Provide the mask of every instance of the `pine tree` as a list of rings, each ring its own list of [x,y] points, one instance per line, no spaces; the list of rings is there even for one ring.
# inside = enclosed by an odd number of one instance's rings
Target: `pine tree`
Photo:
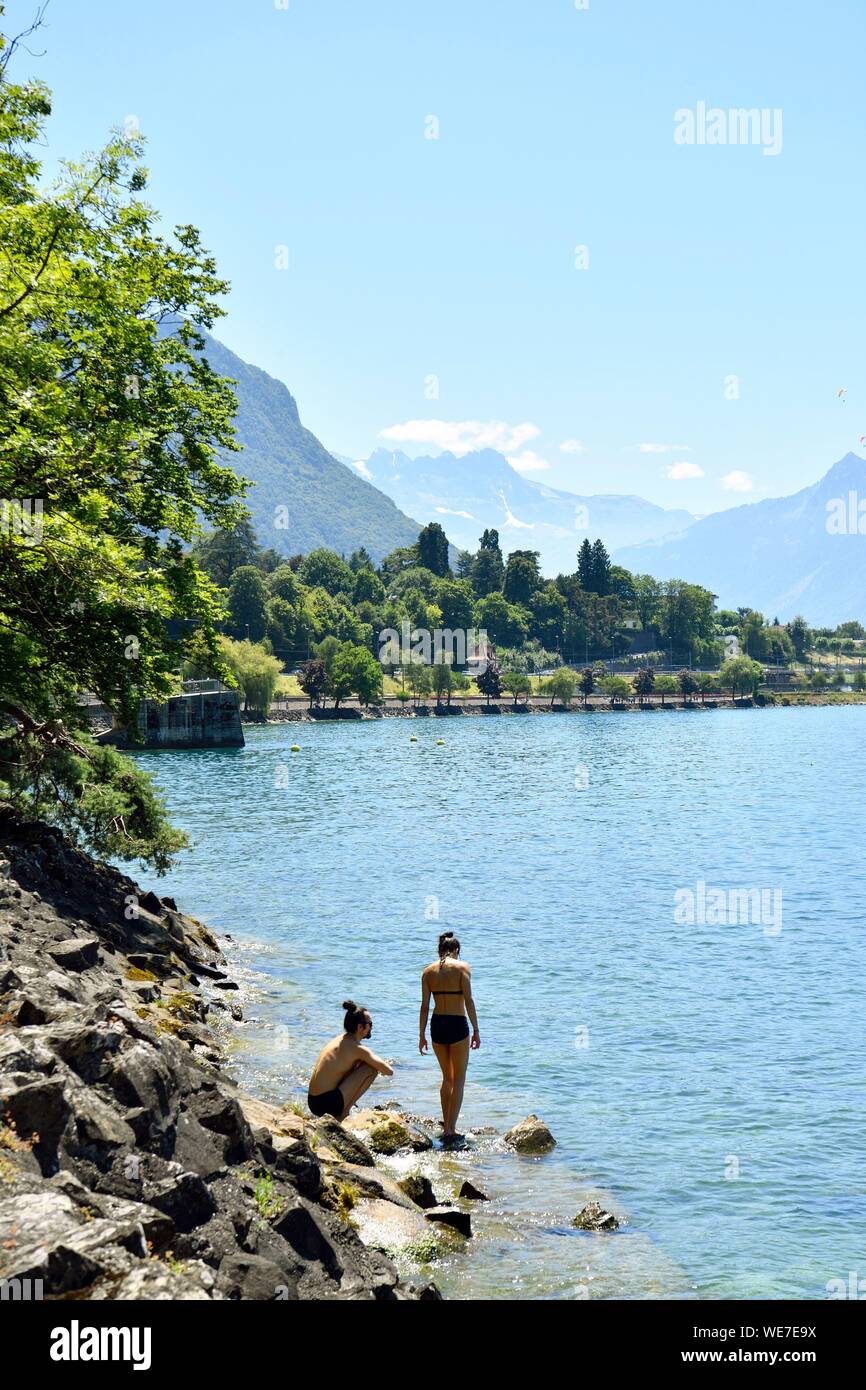
[[[610,591],[610,560],[609,555],[601,539],[597,539],[592,546],[592,589],[600,596],[606,596]]]
[[[420,565],[441,578],[450,574],[448,555],[448,542],[444,531],[439,523],[433,522],[423,528],[419,534],[417,545]]]
[[[594,592],[593,581],[594,576],[593,557],[593,548],[587,537],[582,543],[578,553],[578,577],[581,587],[588,592]]]

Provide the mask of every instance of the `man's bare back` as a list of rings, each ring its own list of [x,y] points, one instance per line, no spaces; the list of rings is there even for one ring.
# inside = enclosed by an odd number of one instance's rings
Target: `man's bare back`
[[[346,1014],[343,1033],[332,1038],[320,1052],[310,1077],[308,1103],[314,1115],[320,1117],[327,1114],[342,1120],[378,1075],[393,1076],[393,1068],[364,1044],[372,1032],[372,1020],[368,1011],[357,1006],[351,1001],[343,1001]]]

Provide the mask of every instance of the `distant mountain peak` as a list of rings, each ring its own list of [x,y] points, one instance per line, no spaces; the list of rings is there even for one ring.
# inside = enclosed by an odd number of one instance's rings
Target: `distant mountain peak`
[[[621,548],[613,558],[632,571],[644,571],[659,579],[687,579],[704,585],[716,593],[721,608],[734,608],[746,604],[787,622],[800,611],[815,626],[836,626],[839,622],[866,618],[866,538],[856,531],[840,535],[828,526],[829,504],[840,497],[846,505],[850,491],[866,499],[866,461],[851,451],[831,466],[818,481],[789,496],[759,500],[704,517],[682,532],[657,543]]]

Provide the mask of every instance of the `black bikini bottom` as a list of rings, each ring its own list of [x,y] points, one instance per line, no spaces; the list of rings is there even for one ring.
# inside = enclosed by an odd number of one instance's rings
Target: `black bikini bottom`
[[[457,1043],[469,1036],[470,1029],[468,1021],[464,1015],[447,1015],[434,1013],[431,1019],[431,1037],[433,1042],[442,1045],[448,1045]]]

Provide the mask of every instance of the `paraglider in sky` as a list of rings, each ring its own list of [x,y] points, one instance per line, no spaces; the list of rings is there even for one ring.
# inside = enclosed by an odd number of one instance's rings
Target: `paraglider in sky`
[[[865,441],[866,443],[866,435],[861,435],[859,439],[859,443],[862,447]]]
[[[847,394],[847,388],[840,388],[837,392],[837,399],[842,399],[843,403],[845,403],[844,399]]]

